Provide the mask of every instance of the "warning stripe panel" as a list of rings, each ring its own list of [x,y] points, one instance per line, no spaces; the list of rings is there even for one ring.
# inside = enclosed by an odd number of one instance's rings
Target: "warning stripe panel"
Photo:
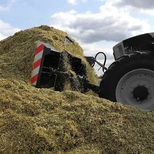
[[[35,55],[33,64],[32,68],[31,81],[32,85],[36,85],[37,83],[37,81],[39,77],[39,72],[41,64],[43,52],[45,47],[42,43],[41,45],[39,45],[35,51]]]
[[[33,63],[33,69],[34,69],[40,66],[41,64],[41,60],[43,59],[39,59]]]
[[[38,47],[37,48],[35,51],[35,55],[42,51],[43,50],[45,46],[42,44]]]
[[[37,74],[31,78],[31,83],[35,83],[36,82],[38,78],[38,74]]]
[[[37,82],[36,80],[33,84],[32,82],[32,85],[36,86]]]
[[[34,62],[38,60],[39,59],[41,59],[43,54],[43,50],[41,51],[37,54],[36,54],[34,58]]]
[[[35,75],[39,74],[39,71],[40,67],[38,67],[32,71],[31,77],[35,76]]]

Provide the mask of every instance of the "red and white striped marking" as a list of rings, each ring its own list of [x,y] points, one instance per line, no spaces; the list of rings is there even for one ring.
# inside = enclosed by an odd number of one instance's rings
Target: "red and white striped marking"
[[[42,44],[40,45],[39,45],[35,51],[35,55],[32,69],[31,80],[32,85],[36,86],[39,74],[39,71],[42,59],[43,51],[45,46]]]

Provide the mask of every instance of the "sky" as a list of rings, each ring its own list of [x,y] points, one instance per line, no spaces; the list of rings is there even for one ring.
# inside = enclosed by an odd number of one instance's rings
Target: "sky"
[[[113,62],[113,52],[112,47],[121,41],[128,38],[139,34],[146,33],[154,31],[154,0],[0,0],[0,40],[1,40],[13,34],[18,31],[30,28],[36,26],[44,25],[48,25],[57,28],[66,32],[73,38],[78,42],[83,49],[86,56],[95,56],[96,53],[102,51],[107,55],[107,66]]]

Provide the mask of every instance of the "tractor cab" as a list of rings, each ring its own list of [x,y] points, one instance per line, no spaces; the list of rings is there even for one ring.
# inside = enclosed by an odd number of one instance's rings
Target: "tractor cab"
[[[140,35],[133,37],[132,37],[121,42],[114,46],[113,49],[114,52],[113,53],[115,60],[116,60],[121,57],[125,55],[133,54],[135,52],[146,52],[144,53],[154,51],[154,33],[147,33],[145,34]]]

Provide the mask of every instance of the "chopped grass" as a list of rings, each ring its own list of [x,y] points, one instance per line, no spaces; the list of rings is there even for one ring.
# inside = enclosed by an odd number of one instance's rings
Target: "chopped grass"
[[[67,91],[63,92],[58,92],[48,89],[36,89],[29,84],[23,81],[0,79],[0,135],[1,133],[0,142],[0,153],[56,153],[60,152],[75,153],[129,153],[153,153],[154,149],[154,113],[143,111],[133,107],[123,106],[122,104],[116,103],[90,95],[85,95],[78,92]]]
[[[115,154],[133,153],[152,154],[154,153],[154,112],[143,111],[134,107],[126,106],[103,99],[95,96],[90,92],[85,95],[78,92],[72,91],[57,92],[50,89],[36,88],[31,86],[29,82],[27,82],[30,76],[31,68],[35,46],[34,42],[39,39],[49,42],[59,50],[63,50],[63,36],[67,34],[61,31],[45,26],[34,28],[16,34],[0,42],[0,153],[8,154],[11,153],[21,153],[30,154],[34,153],[41,154],[51,154],[56,153],[61,154],[65,153],[90,154],[96,154],[100,153]],[[80,52],[76,55],[81,56],[83,51],[77,44],[72,51]]]

